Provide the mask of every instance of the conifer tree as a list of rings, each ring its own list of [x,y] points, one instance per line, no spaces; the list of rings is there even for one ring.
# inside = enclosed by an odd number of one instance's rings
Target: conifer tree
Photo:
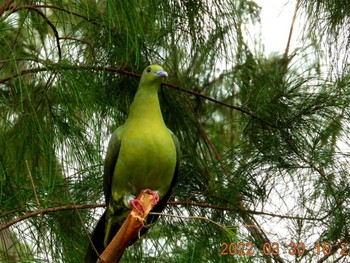
[[[296,50],[291,50],[288,41],[284,54],[265,55],[259,36],[254,36],[254,48],[244,29],[246,24],[259,25],[261,8],[253,1],[236,0],[202,1],[121,0],[31,1],[4,0],[0,4],[0,262],[81,262],[89,242],[89,236],[104,206],[102,169],[108,138],[115,128],[123,124],[136,91],[141,71],[151,63],[161,64],[168,72],[169,77],[159,93],[165,123],[179,137],[182,153],[180,175],[166,209],[147,234],[124,253],[121,262],[324,262],[328,260],[347,262],[350,255],[349,127],[350,81],[349,62],[350,6],[347,0],[296,0],[295,17],[306,19],[305,27]]]

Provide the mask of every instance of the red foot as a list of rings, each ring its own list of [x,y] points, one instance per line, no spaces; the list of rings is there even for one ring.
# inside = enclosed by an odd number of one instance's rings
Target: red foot
[[[144,213],[144,209],[142,204],[140,200],[139,199],[135,199],[130,201],[130,205],[133,206],[131,207],[136,209],[136,210],[139,214],[143,214]]]
[[[144,192],[153,196],[152,203],[153,207],[154,206],[158,203],[159,199],[160,199],[158,194],[154,192],[150,189],[146,189],[145,191],[144,189]]]

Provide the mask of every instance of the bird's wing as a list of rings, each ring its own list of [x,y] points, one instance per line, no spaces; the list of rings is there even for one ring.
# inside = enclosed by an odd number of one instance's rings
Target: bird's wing
[[[118,158],[121,142],[118,135],[118,129],[113,132],[111,138],[109,142],[105,159],[104,164],[104,171],[103,180],[104,182],[103,187],[105,198],[106,203],[107,207],[110,198],[111,192],[111,182],[116,163]],[[98,256],[95,251],[96,250],[100,255],[105,249],[103,242],[105,236],[106,214],[106,210],[99,220],[91,236],[91,242],[90,242],[84,259],[84,263],[94,263],[98,260]]]
[[[108,205],[109,200],[111,193],[111,183],[115,167],[118,157],[120,149],[121,144],[121,140],[120,140],[118,135],[119,131],[122,127],[121,127],[114,131],[109,142],[105,159],[104,164],[104,183],[103,183],[106,205]]]

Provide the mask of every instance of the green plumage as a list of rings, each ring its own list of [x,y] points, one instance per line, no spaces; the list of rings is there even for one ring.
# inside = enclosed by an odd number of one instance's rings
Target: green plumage
[[[119,229],[131,209],[130,201],[135,198],[141,190],[150,189],[159,195],[160,200],[153,210],[158,212],[162,211],[170,195],[175,179],[179,164],[180,153],[177,138],[166,126],[163,119],[158,98],[158,91],[162,80],[167,74],[160,66],[152,65],[145,69],[141,77],[139,87],[131,106],[127,121],[113,133],[108,146],[104,167],[104,191],[107,207],[94,232],[92,238],[93,243],[100,255]],[[90,246],[84,262],[96,262],[97,256]],[[151,223],[157,220],[157,216],[149,216],[146,223]],[[136,241],[132,240],[130,244]]]

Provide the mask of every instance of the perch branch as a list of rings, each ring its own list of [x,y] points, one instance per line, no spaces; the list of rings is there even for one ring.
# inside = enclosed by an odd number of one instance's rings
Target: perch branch
[[[155,204],[152,204],[153,200],[153,196],[142,190],[137,198],[141,203],[143,207],[143,212],[138,211],[138,209],[134,207],[131,211],[121,227],[117,233],[101,255],[96,263],[114,263],[119,261],[128,245],[129,245],[130,241],[135,239],[144,225],[144,221]]]

